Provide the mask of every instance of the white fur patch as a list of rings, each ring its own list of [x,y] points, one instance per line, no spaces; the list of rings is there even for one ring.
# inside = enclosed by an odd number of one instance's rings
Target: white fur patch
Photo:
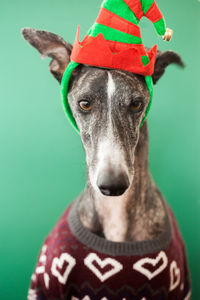
[[[126,173],[129,178],[130,183],[132,180],[130,176],[127,164],[125,160],[125,154],[122,146],[115,136],[113,131],[112,112],[112,98],[116,90],[116,84],[110,72],[108,72],[107,92],[107,96],[108,112],[107,110],[108,118],[106,125],[106,132],[105,136],[100,137],[98,142],[97,153],[97,161],[94,170],[89,172],[90,181],[93,187],[96,192],[96,201],[95,205],[99,215],[103,224],[105,237],[110,240],[114,241],[119,242],[124,240],[127,228],[127,219],[126,208],[128,196],[127,198],[128,189],[122,196],[115,197],[109,196],[104,196],[100,191],[97,185],[97,180],[100,173],[108,171],[109,167],[113,172],[122,173]]]
[[[112,76],[108,71],[108,81],[107,88],[108,98],[111,99],[111,97],[112,97],[114,93],[116,88],[115,85],[114,81],[113,80]]]
[[[97,193],[95,206],[102,221],[104,229],[104,233],[107,239],[114,241],[119,242],[124,240],[127,228],[127,216],[126,211],[127,199],[127,195],[128,190],[121,196],[115,197],[102,195],[97,185],[98,175],[102,172],[106,172],[108,166],[112,168],[113,171],[129,174],[127,166],[124,158],[124,154],[117,143],[112,140],[112,132],[111,124],[109,124],[108,132],[106,136],[103,141],[100,141],[98,146],[97,163],[94,174],[90,174],[90,181],[94,189]]]
[[[127,201],[129,197],[128,197],[126,192],[122,196],[114,197],[108,197],[103,195],[99,195],[96,197],[95,206],[101,219],[102,225],[103,223],[104,233],[105,237],[109,240],[116,242],[121,242],[125,240],[125,236],[127,231]]]
[[[90,180],[92,184],[94,189],[99,192],[97,185],[96,184],[98,176],[101,171],[105,170],[105,172],[109,165],[113,170],[114,171],[115,170],[118,172],[124,172],[128,175],[128,171],[122,150],[119,145],[113,141],[112,142],[111,128],[109,128],[108,131],[108,135],[103,141],[99,142],[98,149],[97,160],[97,164],[95,174],[92,174]]]

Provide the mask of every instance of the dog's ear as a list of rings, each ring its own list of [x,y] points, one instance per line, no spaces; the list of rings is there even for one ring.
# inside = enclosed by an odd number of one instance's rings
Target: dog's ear
[[[158,51],[155,64],[154,72],[152,76],[153,79],[153,83],[156,84],[157,82],[161,77],[164,73],[167,66],[171,64],[175,64],[181,67],[184,67],[184,64],[180,56],[176,53],[172,51],[168,51],[162,52]]]
[[[22,30],[22,34],[26,41],[28,42],[34,47],[41,53],[42,57],[51,57],[52,59],[49,65],[50,71],[56,79],[60,82],[61,82],[62,77],[66,68],[70,61],[70,57],[72,49],[72,45],[64,41],[64,39],[57,35],[49,32],[48,31],[44,31],[36,30],[32,28],[25,28],[23,29]]]

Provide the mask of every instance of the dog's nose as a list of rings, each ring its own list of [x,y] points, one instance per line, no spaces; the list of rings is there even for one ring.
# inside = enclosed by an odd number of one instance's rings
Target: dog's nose
[[[109,172],[101,172],[98,177],[97,180],[97,185],[102,194],[108,196],[119,196],[123,194],[129,186],[129,181],[128,177],[125,173],[115,174],[117,173],[110,170]]]

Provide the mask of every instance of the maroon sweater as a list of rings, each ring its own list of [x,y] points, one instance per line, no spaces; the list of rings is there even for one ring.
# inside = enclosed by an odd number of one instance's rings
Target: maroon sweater
[[[28,300],[40,300],[47,299],[56,300],[60,299],[75,300],[163,300],[167,299],[174,300],[189,300],[191,292],[189,275],[186,258],[185,248],[174,217],[168,206],[164,204],[166,215],[165,230],[155,239],[150,241],[132,242],[121,243],[108,241],[90,232],[81,224],[77,209],[80,199],[78,198],[67,209],[45,241],[39,256],[38,263],[31,280],[31,284],[28,295]]]

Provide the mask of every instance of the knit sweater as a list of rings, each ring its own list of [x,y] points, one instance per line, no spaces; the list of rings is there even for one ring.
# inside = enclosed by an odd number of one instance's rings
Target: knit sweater
[[[37,265],[31,279],[31,283],[28,295],[28,300],[42,300],[47,299],[56,300],[60,299],[71,300],[163,300],[167,299],[174,300],[189,300],[191,292],[190,289],[190,281],[184,244],[182,239],[172,212],[166,203],[163,203],[166,213],[166,219],[164,231],[156,238],[150,241],[128,242],[113,242],[100,237],[86,229],[81,223],[78,212],[78,204],[81,198],[77,198],[68,208],[64,213],[52,231],[46,239],[40,253]]]

